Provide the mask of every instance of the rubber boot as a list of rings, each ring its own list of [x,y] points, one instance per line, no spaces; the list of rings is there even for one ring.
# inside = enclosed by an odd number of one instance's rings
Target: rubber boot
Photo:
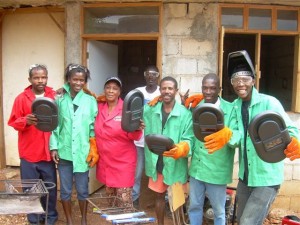
[[[81,221],[81,225],[87,225],[87,203],[89,203],[85,200],[78,200],[81,213],[82,218]]]
[[[63,208],[67,221],[67,225],[73,225],[72,216],[72,212],[71,207],[72,207],[70,199],[69,201],[63,201],[62,199],[61,203],[62,201]]]

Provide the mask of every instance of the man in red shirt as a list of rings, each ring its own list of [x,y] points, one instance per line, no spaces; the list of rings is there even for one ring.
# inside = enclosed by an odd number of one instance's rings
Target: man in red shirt
[[[21,179],[41,179],[45,182],[49,182],[57,184],[56,168],[54,162],[51,160],[49,148],[49,139],[52,132],[45,132],[38,130],[35,126],[37,123],[37,118],[32,114],[31,107],[33,101],[39,97],[48,97],[54,99],[55,95],[55,91],[51,88],[47,86],[48,74],[46,66],[38,64],[34,64],[29,69],[29,77],[28,79],[31,84],[20,94],[16,97],[8,123],[8,125],[18,131],[18,146],[20,161],[20,165]],[[49,189],[48,213],[47,224],[53,224],[57,221],[58,215],[56,210],[57,192],[57,187]],[[41,218],[36,214],[28,214],[28,220],[30,224],[38,224],[46,218]],[[42,204],[45,209],[46,203],[46,198],[42,198]]]

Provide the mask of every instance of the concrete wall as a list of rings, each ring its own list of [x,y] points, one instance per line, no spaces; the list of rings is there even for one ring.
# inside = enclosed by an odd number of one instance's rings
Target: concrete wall
[[[19,165],[19,160],[17,148],[17,131],[7,125],[7,123],[15,97],[29,85],[28,78],[28,69],[30,65],[37,63],[44,64],[48,67],[49,75],[48,85],[56,89],[62,86],[63,82],[64,64],[64,34],[46,13],[39,13],[35,14],[11,14],[4,17],[3,24],[3,48],[2,52],[3,56],[3,104],[5,143],[7,165]],[[64,13],[54,13],[53,15],[60,24],[64,25]]]
[[[202,81],[202,77],[209,72],[217,72],[218,37],[217,22],[217,5],[213,4],[208,5],[204,4],[191,3],[189,4],[164,4],[163,45],[163,76],[172,75],[179,81],[179,90],[184,91],[189,88],[191,94],[201,92],[200,85]]]

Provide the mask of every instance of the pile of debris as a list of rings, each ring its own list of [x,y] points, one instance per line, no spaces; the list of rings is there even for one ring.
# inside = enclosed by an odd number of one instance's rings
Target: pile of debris
[[[280,225],[282,224],[282,220],[285,216],[292,215],[296,216],[300,218],[300,212],[295,212],[282,209],[276,208],[275,208],[271,210],[263,224],[264,225]]]

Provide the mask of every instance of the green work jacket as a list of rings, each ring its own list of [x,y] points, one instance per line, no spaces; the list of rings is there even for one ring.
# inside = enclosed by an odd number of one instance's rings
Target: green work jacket
[[[233,103],[237,116],[238,121],[238,125],[241,137],[241,146],[239,152],[239,178],[243,179],[245,167],[244,164],[244,155],[247,151],[248,165],[248,186],[252,187],[265,186],[270,186],[279,185],[283,182],[284,176],[284,160],[277,163],[268,163],[260,159],[256,152],[256,151],[248,133],[246,139],[246,150],[243,145],[244,139],[244,128],[242,120],[241,110],[242,106],[242,98],[237,98]],[[281,115],[285,122],[290,135],[291,136],[297,138],[299,141],[299,133],[297,128],[295,127],[279,101],[275,98],[271,96],[259,93],[253,86],[251,101],[249,108],[249,122],[258,114],[267,110],[271,110],[277,112]]]
[[[164,128],[162,128],[162,103],[158,102],[155,106],[151,107],[149,105],[145,105],[144,111],[145,135],[152,134],[161,134],[167,136],[173,140],[175,144],[184,141],[188,143],[190,147],[190,152],[193,145],[194,136],[193,138],[192,121],[191,112],[183,106],[176,102],[173,109],[170,114],[165,124]],[[164,177],[164,184],[171,185],[177,182],[186,183],[188,174],[188,157],[180,158],[176,160],[170,157],[163,157],[163,161],[164,165],[162,173]],[[154,181],[157,180],[157,172],[156,167],[158,156],[150,151],[145,143],[145,168],[147,177],[152,177]]]
[[[86,159],[90,149],[89,140],[90,137],[94,137],[94,124],[95,118],[98,112],[97,103],[94,97],[85,93],[81,90],[75,97],[72,101],[70,94],[70,88],[68,84],[64,84],[64,88],[66,92],[63,96],[57,99],[56,102],[58,106],[58,112],[59,110],[58,119],[59,119],[58,126],[52,133],[50,140],[50,150],[57,150],[60,159],[68,160],[73,162],[73,168],[74,172],[86,172],[89,168],[88,164],[86,161]],[[74,110],[74,106],[79,106],[75,112]]]
[[[220,107],[224,114],[224,126],[226,126],[232,131],[232,135],[227,145],[212,154],[208,154],[208,150],[205,148],[204,143],[199,140],[195,137],[195,144],[192,153],[191,164],[189,170],[189,175],[194,178],[198,180],[212,184],[224,185],[232,182],[232,176],[234,160],[235,148],[239,146],[240,140],[240,135],[238,130],[237,121],[236,115],[233,109],[232,104],[219,97],[220,103]],[[202,104],[205,102],[203,101],[198,104]]]

